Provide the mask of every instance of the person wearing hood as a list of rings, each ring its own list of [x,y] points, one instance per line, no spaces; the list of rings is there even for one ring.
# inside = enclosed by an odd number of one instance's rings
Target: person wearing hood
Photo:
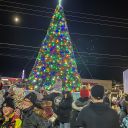
[[[72,108],[72,96],[70,92],[69,91],[65,91],[64,93],[63,91],[63,97],[61,101],[58,106],[58,112],[57,110],[58,119],[60,123],[60,128],[70,128],[70,116]]]
[[[89,104],[90,100],[89,101],[90,97],[90,93],[88,93],[88,92],[85,88],[84,86],[80,91],[80,98],[73,102],[72,105],[72,110],[70,120],[70,124],[71,126],[69,127],[74,128],[76,127],[76,119],[80,111]]]
[[[36,105],[37,99],[37,97],[35,93],[33,92],[32,92],[27,95],[25,97],[22,102],[22,108],[23,112],[22,117],[22,128],[49,128],[49,123],[43,119],[40,115],[35,112]]]
[[[18,112],[15,108],[14,102],[12,98],[8,97],[8,99],[7,97],[3,104],[2,111],[2,117],[3,117],[1,121],[2,123],[0,126],[0,128],[21,128],[21,126],[22,122],[20,118],[20,114]]]
[[[104,87],[100,85],[94,85],[96,86],[92,87],[91,92],[91,100],[90,104],[86,107],[82,109],[82,110],[79,114],[77,120],[77,128],[82,128],[80,127],[85,128],[120,128],[119,119],[119,118],[118,114],[107,105],[103,103],[104,89]]]

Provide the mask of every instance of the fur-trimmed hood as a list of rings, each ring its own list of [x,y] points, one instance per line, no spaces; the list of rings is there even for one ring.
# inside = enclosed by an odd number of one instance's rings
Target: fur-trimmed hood
[[[79,98],[79,99],[73,102],[72,104],[72,108],[78,111],[81,111],[84,107],[88,105],[90,101],[87,99]]]

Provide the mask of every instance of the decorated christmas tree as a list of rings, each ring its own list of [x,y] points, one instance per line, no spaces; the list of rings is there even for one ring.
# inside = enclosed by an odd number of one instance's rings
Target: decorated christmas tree
[[[72,44],[68,29],[67,24],[62,6],[59,3],[56,8],[46,35],[45,39],[43,40],[42,45],[39,51],[36,61],[32,70],[30,74],[29,79],[30,85],[34,86],[36,88],[43,86],[47,89],[54,86],[56,82],[57,79],[61,79],[62,83],[62,89],[67,88],[71,91],[72,90],[75,88],[77,90],[79,90],[80,85],[81,87],[81,81],[79,73],[78,75],[77,67],[74,55]]]

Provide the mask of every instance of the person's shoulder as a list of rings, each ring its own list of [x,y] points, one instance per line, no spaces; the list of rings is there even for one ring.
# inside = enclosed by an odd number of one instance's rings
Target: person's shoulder
[[[84,113],[89,111],[90,109],[90,105],[89,104],[84,107],[83,108],[81,111],[81,113]]]
[[[118,115],[116,111],[109,107],[107,109],[108,111],[107,112],[111,113],[113,115]]]

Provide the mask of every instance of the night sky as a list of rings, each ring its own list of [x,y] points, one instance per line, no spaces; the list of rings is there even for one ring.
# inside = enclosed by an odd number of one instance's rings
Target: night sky
[[[122,81],[123,71],[127,69],[128,65],[128,16],[128,11],[127,4],[122,0],[111,1],[86,0],[63,0],[63,5],[72,41],[79,72],[82,78],[89,78],[111,80]],[[33,66],[38,52],[42,42],[46,34],[47,29],[51,20],[52,15],[57,4],[57,0],[8,0],[0,1],[0,73],[2,76],[15,77],[20,77],[23,69],[25,69],[27,76],[30,72]],[[20,18],[20,23],[16,24],[13,20],[16,15]]]

